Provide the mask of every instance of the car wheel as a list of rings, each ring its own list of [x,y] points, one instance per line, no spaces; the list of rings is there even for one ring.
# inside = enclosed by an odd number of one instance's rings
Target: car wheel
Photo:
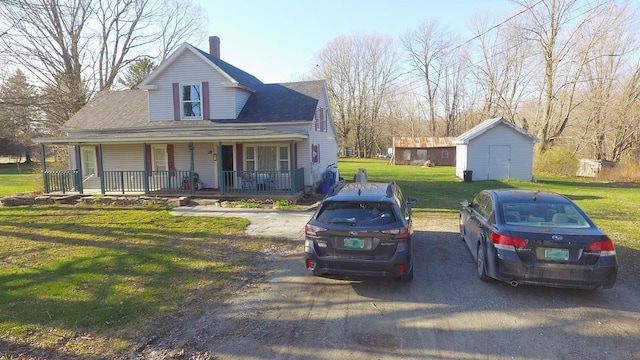
[[[485,281],[489,280],[489,276],[487,275],[486,266],[486,258],[484,252],[484,248],[481,242],[478,246],[477,251],[477,265],[478,275],[480,279],[480,280]]]
[[[400,277],[400,281],[405,282],[409,282],[413,280],[413,273],[414,275],[413,267],[407,274],[403,275]]]

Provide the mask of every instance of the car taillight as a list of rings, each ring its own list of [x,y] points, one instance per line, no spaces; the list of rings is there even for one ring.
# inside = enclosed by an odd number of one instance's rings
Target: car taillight
[[[305,234],[311,236],[318,236],[317,232],[325,231],[328,229],[319,226],[311,225],[307,224],[306,226],[305,224]]]
[[[509,250],[515,250],[515,247],[526,247],[527,241],[524,239],[503,234],[495,233],[491,233],[491,239],[495,247],[500,249]]]
[[[613,242],[609,239],[605,239],[607,240],[596,242],[594,242],[589,246],[588,250],[592,252],[600,252],[600,256],[615,255],[616,253],[615,248]]]
[[[393,239],[395,240],[399,240],[408,239],[409,237],[409,229],[407,228],[397,228],[393,229],[389,229],[380,231],[385,234],[389,234],[393,235]]]

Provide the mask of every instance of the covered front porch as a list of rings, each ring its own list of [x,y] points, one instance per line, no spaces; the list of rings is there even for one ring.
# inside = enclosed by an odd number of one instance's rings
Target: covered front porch
[[[85,187],[84,183],[92,176],[83,177],[81,170],[43,170],[44,188],[44,193],[68,193],[114,195],[118,194],[127,195],[149,194],[164,195],[193,195],[197,194],[242,195],[294,195],[304,190],[304,168],[300,168],[290,171],[275,170],[257,171],[221,171],[221,177],[226,180],[221,183],[219,188],[208,188],[200,185],[198,173],[189,170],[161,171],[118,170],[114,171],[103,171],[100,177],[100,187]]]
[[[148,142],[137,142],[112,136],[96,142],[78,136],[73,143],[68,139],[41,139],[40,146],[42,158],[46,159],[48,145],[65,145],[69,152],[70,169],[56,170],[48,169],[45,161],[42,169],[44,193],[122,195],[190,195],[203,194],[240,197],[284,195],[296,195],[304,191],[306,183],[305,178],[307,169],[297,166],[299,143],[305,140],[303,135],[271,132],[266,136],[254,132],[239,139],[227,140],[212,136],[191,142],[174,134],[147,138]]]

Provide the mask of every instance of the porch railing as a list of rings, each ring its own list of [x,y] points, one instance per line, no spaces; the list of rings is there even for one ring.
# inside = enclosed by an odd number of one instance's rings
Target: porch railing
[[[92,176],[82,181],[78,170],[66,170],[62,171],[44,171],[45,193],[58,192],[66,193],[71,191],[83,193],[86,188],[100,189],[101,193],[137,193],[194,194],[196,189],[193,171],[152,171],[148,177],[148,171],[128,170],[121,170],[103,171],[100,177]],[[219,188],[221,194],[294,194],[304,189],[304,168],[299,168],[292,171],[269,170],[251,171],[222,171]]]
[[[82,188],[79,173],[77,170],[57,170],[53,171],[47,171],[44,175],[44,189],[46,193],[55,192],[62,192],[63,194],[69,191],[76,191],[81,192]]]
[[[242,171],[222,171],[221,194],[257,194],[261,195],[276,194],[293,194],[304,189],[304,168],[299,168],[292,171],[270,170]]]

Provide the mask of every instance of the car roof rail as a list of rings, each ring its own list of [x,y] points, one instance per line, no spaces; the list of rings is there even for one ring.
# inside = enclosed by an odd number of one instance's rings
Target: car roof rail
[[[395,181],[391,180],[388,185],[386,191],[386,196],[389,197],[393,197],[394,195],[394,189],[396,185]]]

